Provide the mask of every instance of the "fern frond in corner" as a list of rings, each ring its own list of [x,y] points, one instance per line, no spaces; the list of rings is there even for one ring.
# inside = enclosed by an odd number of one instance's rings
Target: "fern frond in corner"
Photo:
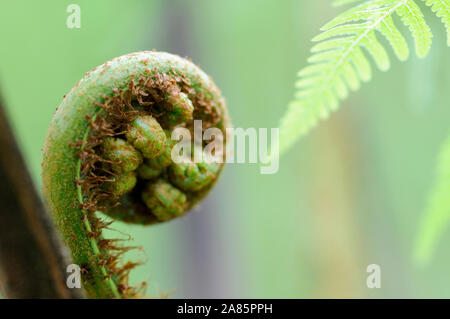
[[[425,264],[430,258],[438,238],[448,226],[448,222],[450,221],[450,136],[444,145],[443,150],[440,156],[437,174],[437,180],[431,195],[426,214],[422,223],[415,249],[415,260],[420,264]]]
[[[437,17],[441,18],[441,19],[444,24],[446,28],[447,34],[447,45],[450,46],[450,1],[448,0],[422,0],[425,1],[427,6],[431,7],[432,11],[436,14]]]
[[[424,58],[430,50],[432,39],[432,33],[425,20],[422,12],[415,0],[370,0],[360,4],[340,15],[320,29],[324,31],[312,40],[318,42],[312,49],[313,55],[307,60],[310,64],[299,72],[299,79],[295,85],[299,89],[280,123],[280,152],[287,150],[295,141],[315,126],[319,119],[327,118],[331,111],[337,109],[340,101],[347,97],[350,91],[357,91],[362,83],[370,80],[372,75],[372,68],[366,54],[371,55],[380,70],[385,71],[390,68],[390,61],[387,52],[377,38],[377,32],[388,40],[398,58],[403,61],[409,57],[409,49],[404,37],[396,27],[393,16],[397,15],[402,23],[407,26],[414,39],[417,55]],[[444,21],[448,22],[448,4],[450,0],[429,0],[426,2]],[[347,4],[362,0],[337,0],[334,4]]]

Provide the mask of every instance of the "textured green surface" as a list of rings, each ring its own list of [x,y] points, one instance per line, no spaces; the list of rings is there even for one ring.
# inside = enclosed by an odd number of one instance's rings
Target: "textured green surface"
[[[142,162],[142,155],[130,144],[122,139],[116,138],[107,138],[103,144],[102,155],[105,159],[110,161],[114,163],[113,169],[114,167],[120,173],[126,172],[130,172],[136,170]]]
[[[128,141],[134,145],[137,149],[141,151],[144,157],[150,159],[154,159],[162,154],[165,148],[166,142],[166,136],[164,131],[160,125],[157,120],[150,116],[146,116],[138,118],[132,123],[132,127],[126,135]]]
[[[130,54],[113,59],[90,71],[83,77],[65,97],[56,112],[48,132],[43,154],[42,174],[43,180],[43,191],[45,202],[52,213],[66,243],[71,250],[74,262],[88,269],[89,278],[86,274],[84,285],[89,297],[97,297],[106,298],[116,296],[113,279],[105,278],[105,269],[98,266],[98,249],[86,233],[87,226],[78,204],[83,203],[83,197],[75,182],[80,176],[79,168],[80,162],[77,155],[78,150],[72,145],[78,141],[85,140],[90,128],[86,116],[93,118],[105,111],[97,108],[96,103],[104,103],[104,96],[112,96],[115,89],[126,89],[131,81],[142,76],[147,77],[155,73],[163,74],[168,73],[172,70],[186,76],[198,90],[211,97],[216,101],[219,112],[226,119],[219,124],[228,126],[228,117],[221,96],[210,79],[193,64],[176,56],[164,53],[146,51]],[[139,136],[146,131],[139,128],[151,125],[143,120],[136,120],[132,127],[138,129],[130,139],[138,149],[143,148],[144,144]],[[123,187],[114,189],[114,193],[123,193],[130,183],[135,183],[131,175],[118,180],[123,183]],[[170,207],[170,196],[161,199],[164,207]],[[182,205],[182,209],[176,209],[175,215],[180,215],[186,207]],[[163,130],[159,127],[163,138],[162,143],[166,143],[166,136]],[[160,154],[155,153],[151,155],[151,159]],[[161,146],[154,149],[159,152]],[[171,207],[168,212],[173,213]],[[149,116],[150,121],[154,120]]]

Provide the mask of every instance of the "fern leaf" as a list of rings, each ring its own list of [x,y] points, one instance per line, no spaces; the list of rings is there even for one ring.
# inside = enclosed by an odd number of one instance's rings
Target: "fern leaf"
[[[416,45],[416,52],[419,57],[425,57],[429,51],[431,46],[432,34],[430,29],[424,19],[424,16],[420,9],[414,1],[406,1],[405,5],[398,8],[397,13],[401,18],[402,22],[408,27],[412,34]]]
[[[336,0],[331,4],[334,6],[340,6],[352,3],[358,2],[362,2],[364,0]]]
[[[450,218],[450,138],[447,139],[439,159],[439,163],[437,173],[437,181],[431,194],[427,210],[422,223],[415,249],[415,255],[416,261],[420,264],[425,264],[430,258],[436,243],[440,236],[448,225]]]
[[[389,17],[383,21],[378,29],[389,42],[393,48],[395,53],[399,60],[404,61],[408,59],[409,55],[409,49],[407,44],[404,38],[400,32],[395,25],[393,21],[392,17]]]
[[[357,91],[363,82],[370,81],[372,74],[371,65],[366,55],[370,54],[380,70],[385,71],[390,68],[390,60],[385,48],[378,40],[377,34],[384,36],[390,44],[396,56],[402,61],[407,59],[409,55],[409,49],[404,37],[396,26],[393,18],[394,14],[398,15],[402,23],[410,30],[415,42],[416,52],[419,57],[424,57],[429,51],[432,39],[432,34],[425,20],[422,12],[414,0],[370,0],[359,4],[343,13],[321,28],[322,32],[312,40],[318,42],[312,49],[312,56],[307,60],[310,64],[300,72],[296,86],[299,90],[295,95],[280,123],[280,152],[287,150],[297,139],[308,132],[319,120],[328,117],[330,111],[337,109],[339,101],[347,97],[349,91]],[[338,0],[334,4],[344,4],[357,2],[362,0]],[[435,6],[443,17],[441,6]],[[436,0],[446,2],[450,0]]]
[[[437,17],[441,18],[442,22],[445,25],[447,33],[447,43],[450,47],[450,0],[423,0],[427,6],[431,7],[432,11],[436,14]],[[357,2],[361,2],[365,0],[336,0],[333,2],[333,6],[340,6],[349,4]]]
[[[437,17],[441,18],[441,19],[444,24],[446,28],[447,34],[447,45],[450,46],[450,0],[424,0],[427,6],[431,7],[432,11],[436,14]]]

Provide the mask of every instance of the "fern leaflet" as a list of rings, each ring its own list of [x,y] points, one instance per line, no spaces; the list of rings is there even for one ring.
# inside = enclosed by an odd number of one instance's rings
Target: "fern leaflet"
[[[371,55],[380,70],[385,71],[390,68],[390,59],[383,45],[378,41],[376,32],[385,37],[389,42],[398,58],[403,61],[409,57],[409,50],[406,40],[396,26],[393,17],[395,13],[411,33],[415,41],[416,54],[420,57],[426,56],[430,49],[432,40],[432,33],[424,18],[423,14],[415,0],[370,0],[362,3],[338,16],[322,28],[322,33],[312,40],[318,42],[311,50],[313,54],[308,60],[310,64],[299,72],[299,78],[296,84],[297,92],[294,99],[290,104],[280,123],[280,152],[287,150],[296,140],[305,134],[317,124],[318,120],[327,118],[330,112],[338,108],[339,102],[347,97],[350,91],[357,91],[363,82],[370,81],[372,74],[372,69],[366,54]],[[448,5],[450,0],[423,0],[441,18],[448,28],[449,16]],[[336,5],[363,1],[361,0],[336,0]]]
[[[422,0],[425,1],[427,6],[430,6],[432,10],[436,15],[438,17],[440,17],[446,28],[447,34],[447,45],[450,46],[450,1],[448,0]]]

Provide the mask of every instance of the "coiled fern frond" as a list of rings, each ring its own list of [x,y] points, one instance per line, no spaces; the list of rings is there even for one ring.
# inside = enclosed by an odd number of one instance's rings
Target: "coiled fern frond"
[[[337,109],[340,101],[346,98],[350,91],[357,91],[363,82],[369,81],[372,76],[372,68],[366,54],[371,55],[380,70],[385,71],[390,68],[390,60],[385,48],[378,40],[379,35],[384,36],[389,42],[396,56],[402,61],[406,60],[409,56],[409,49],[405,38],[396,26],[395,16],[408,28],[414,38],[416,55],[424,58],[430,50],[433,35],[416,0],[370,0],[359,4],[338,16],[321,28],[323,32],[312,40],[318,42],[311,50],[313,54],[308,60],[309,65],[300,71],[296,87],[299,89],[280,123],[280,152],[286,151],[296,140],[305,134],[316,125],[319,119],[327,118],[330,112]],[[450,47],[450,0],[423,0],[442,20],[448,32],[448,44]],[[358,2],[363,0],[339,0],[334,3],[338,5]]]

